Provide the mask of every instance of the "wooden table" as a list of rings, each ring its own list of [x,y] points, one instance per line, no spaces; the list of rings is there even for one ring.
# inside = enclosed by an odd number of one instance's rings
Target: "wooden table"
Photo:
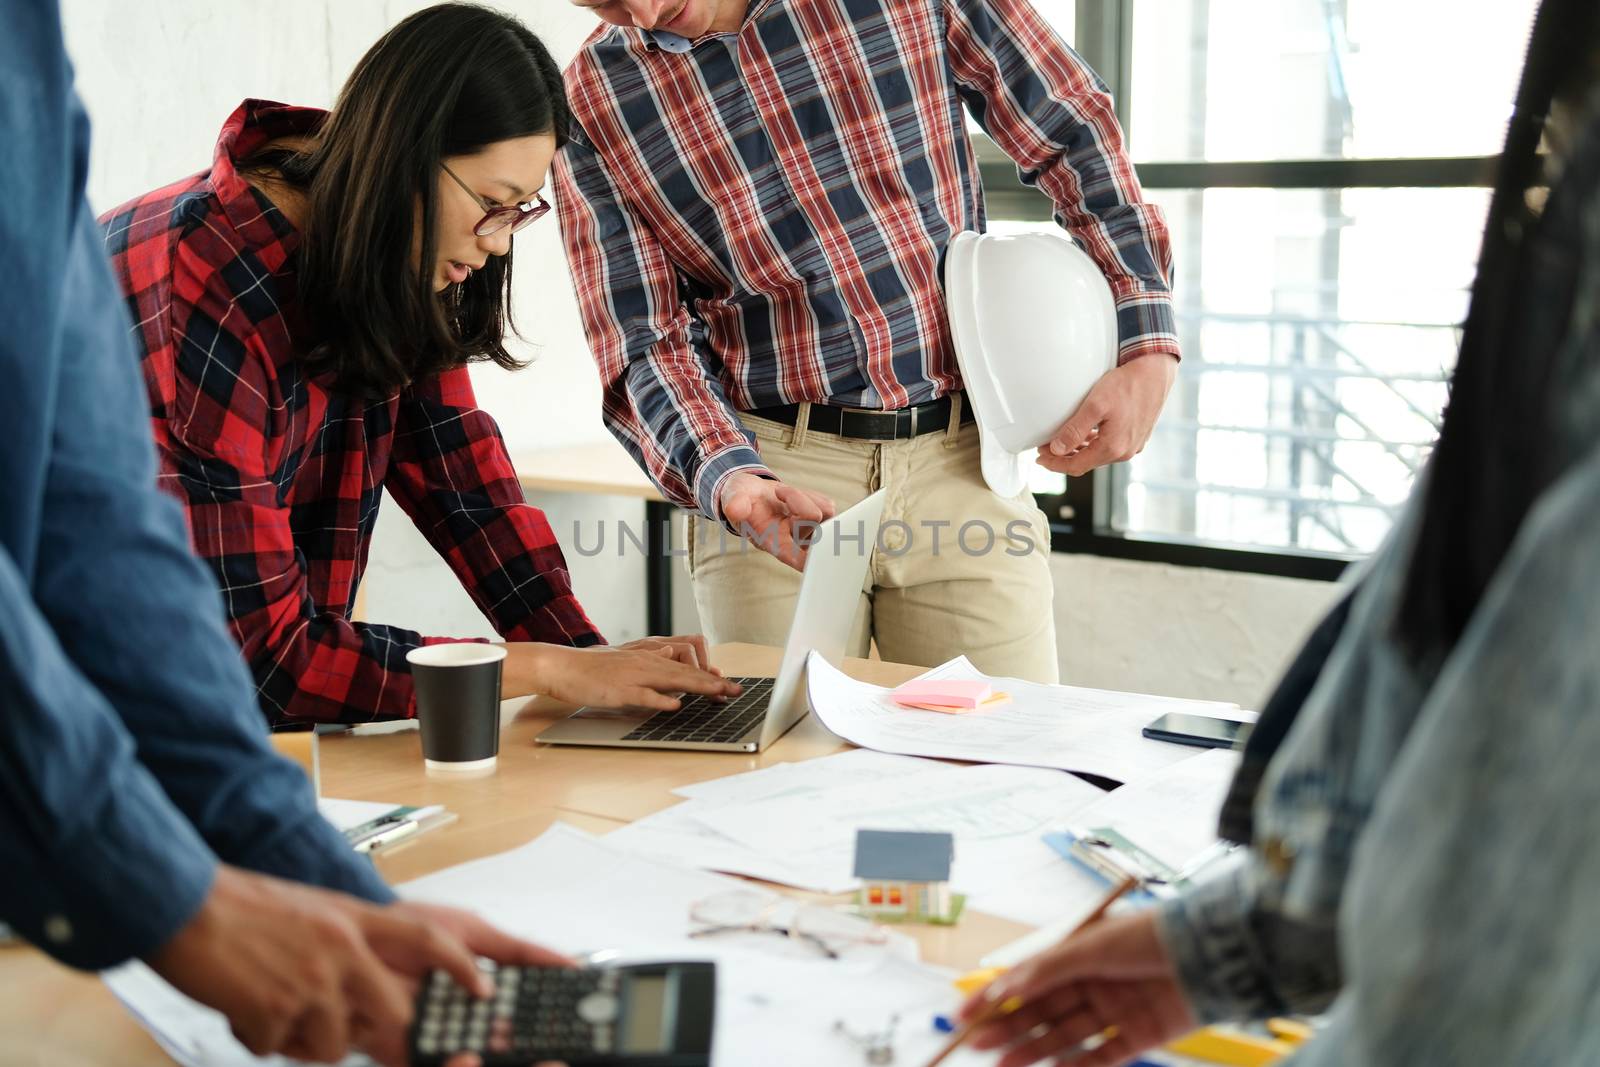
[[[559,819],[598,834],[679,802],[669,791],[677,786],[740,773],[779,762],[805,760],[846,749],[810,715],[765,753],[755,755],[538,746],[532,738],[571,708],[548,700],[507,701],[499,767],[492,777],[456,781],[425,776],[415,730],[374,735],[347,734],[321,738],[322,789],[329,797],[446,805],[459,816],[458,822],[421,836],[378,858],[379,870],[393,883],[526,844]],[[0,949],[0,1064],[37,1067],[153,1067],[172,1063],[95,978],[67,970],[30,948]],[[969,911],[957,927],[897,927],[917,937],[927,961],[966,968],[992,949],[1026,933],[1026,926]],[[754,645],[724,645],[713,650],[713,661],[730,675],[774,674],[780,651]],[[923,669],[853,658],[844,665],[852,677],[893,686]]]
[[[673,506],[662,497],[659,491],[623,447],[614,441],[554,448],[513,451],[511,458],[525,492],[556,492],[622,496],[644,500],[646,530],[646,633],[658,637],[672,633],[672,565],[668,550]]]

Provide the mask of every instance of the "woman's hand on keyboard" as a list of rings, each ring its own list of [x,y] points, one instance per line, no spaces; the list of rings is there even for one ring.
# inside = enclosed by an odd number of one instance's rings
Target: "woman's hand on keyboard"
[[[724,673],[710,663],[707,645],[703,635],[694,634],[662,637],[647,637],[613,647],[624,649],[636,649],[651,651],[689,665],[701,668],[721,677]]]
[[[539,694],[572,704],[614,708],[641,708],[651,710],[677,710],[680,694],[701,694],[714,697],[735,697],[742,691],[738,685],[681,658],[681,645],[666,651],[656,647],[598,646],[583,649],[543,643],[508,643],[503,684],[505,697]],[[654,639],[660,644],[691,639]]]

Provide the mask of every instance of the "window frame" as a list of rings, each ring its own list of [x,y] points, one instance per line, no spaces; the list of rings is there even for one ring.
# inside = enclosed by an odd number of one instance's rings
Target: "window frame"
[[[1104,466],[1085,477],[1068,478],[1064,494],[1034,494],[1050,525],[1052,551],[1333,582],[1363,556],[1284,549],[1254,548],[1117,531],[1110,526],[1114,472]],[[1275,190],[1323,190],[1357,188],[1492,188],[1499,156],[1463,156],[1344,159],[1146,162],[1135,167],[1143,188],[1200,191],[1215,188],[1259,188]],[[1126,132],[1130,119],[1134,0],[1076,0],[1073,47],[1109,86],[1119,122]],[[973,135],[990,219],[1029,222],[1052,222],[1053,206],[1044,194],[1021,183],[1013,163],[987,136]]]

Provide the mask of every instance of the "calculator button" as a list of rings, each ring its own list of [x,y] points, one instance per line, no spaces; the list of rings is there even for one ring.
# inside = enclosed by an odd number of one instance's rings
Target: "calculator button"
[[[579,1017],[592,1024],[607,1024],[612,1022],[618,1017],[619,1007],[616,997],[608,993],[596,991],[585,996],[576,1004],[576,1011]]]

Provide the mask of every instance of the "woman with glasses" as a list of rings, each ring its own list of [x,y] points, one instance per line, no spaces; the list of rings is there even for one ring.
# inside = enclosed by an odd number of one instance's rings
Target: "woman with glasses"
[[[738,689],[706,668],[702,638],[662,638],[606,649],[572,592],[564,557],[542,512],[525,502],[498,428],[475,402],[466,364],[486,359],[509,369],[519,365],[507,349],[513,234],[549,211],[539,192],[569,122],[559,71],[541,42],[515,20],[476,6],[444,3],[395,25],[359,62],[330,112],[249,99],[227,118],[210,169],[133,200],[101,220],[140,344],[164,486],[186,506],[194,546],[216,574],[228,617],[254,674],[261,706],[272,722],[395,719],[414,713],[407,651],[447,639],[350,618],[384,489],[406,510],[508,643],[505,695],[541,693],[576,702],[673,708],[677,691],[730,695]]]

